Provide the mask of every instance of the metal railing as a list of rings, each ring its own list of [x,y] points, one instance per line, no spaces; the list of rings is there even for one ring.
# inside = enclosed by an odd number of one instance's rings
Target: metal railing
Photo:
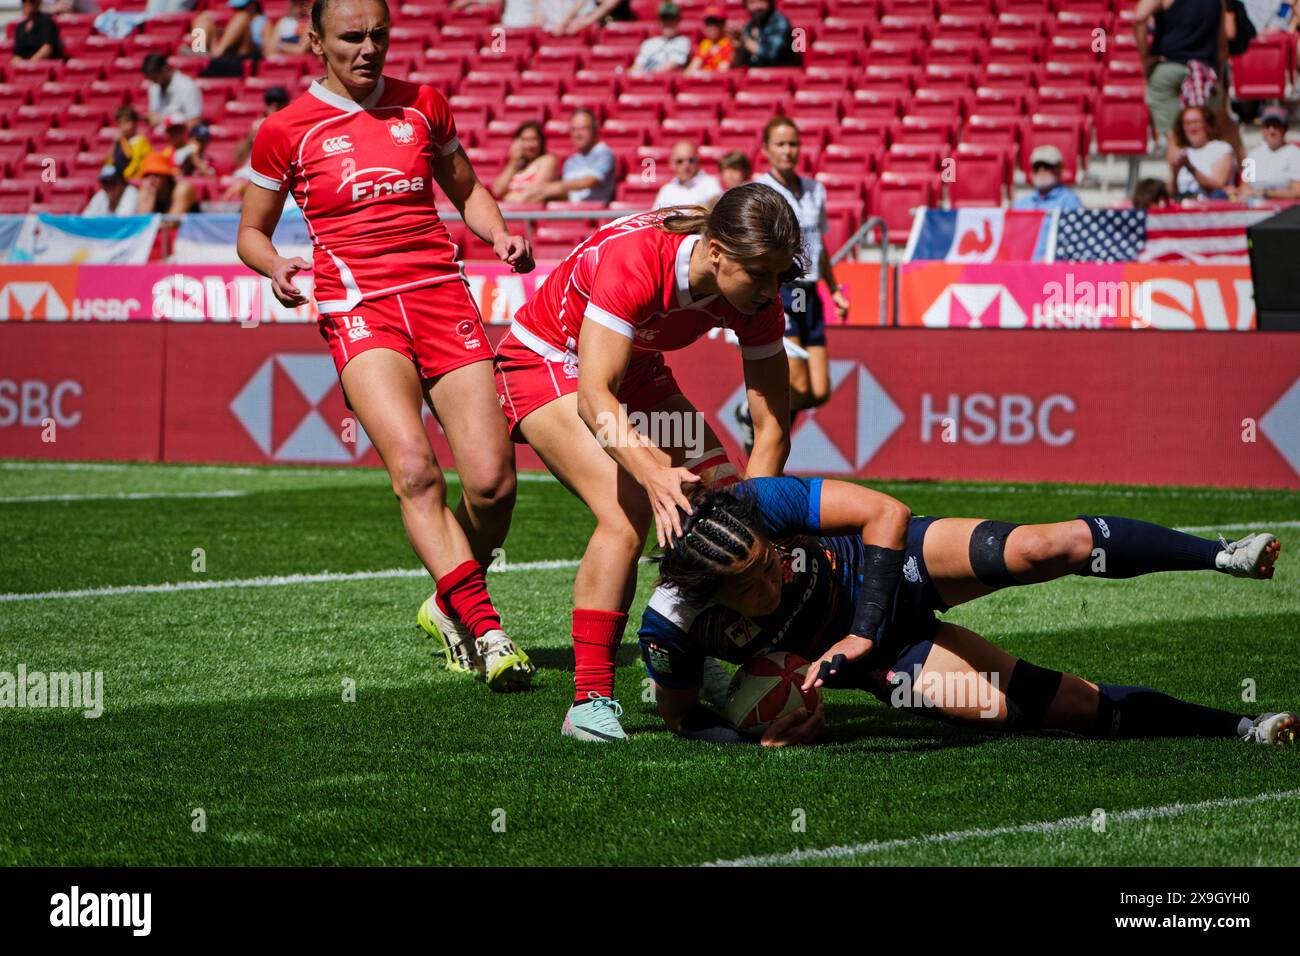
[[[888,229],[884,220],[878,216],[872,216],[861,225],[838,251],[830,257],[831,264],[835,265],[844,259],[851,253],[874,231],[878,229],[880,234],[879,247],[881,251],[881,267],[879,305],[879,324],[883,326],[896,325],[896,316],[889,315],[888,298],[890,271]],[[898,299],[895,295],[895,306]]]

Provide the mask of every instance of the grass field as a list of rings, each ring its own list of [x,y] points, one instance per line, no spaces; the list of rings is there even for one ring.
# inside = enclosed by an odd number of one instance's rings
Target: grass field
[[[665,733],[642,693],[643,673],[630,639],[621,650],[618,685],[631,741],[625,746],[580,745],[558,734],[573,682],[568,630],[571,579],[592,521],[563,489],[547,479],[522,482],[504,570],[489,581],[508,628],[541,667],[533,693],[504,697],[436,668],[414,618],[430,582],[417,574],[384,476],[377,471],[0,463],[0,671],[102,671],[105,705],[98,720],[72,710],[0,709],[0,864],[693,864],[720,861],[869,864],[1300,864],[1300,749],[1250,747],[1231,741],[1088,741],[1065,737],[999,738],[895,714],[862,693],[828,694],[826,744],[801,751],[692,744]],[[1272,523],[1284,543],[1277,578],[1264,584],[1206,572],[1113,582],[1076,579],[998,594],[946,615],[1038,663],[1110,682],[1145,684],[1204,703],[1252,712],[1300,706],[1300,502],[1293,492],[877,483],[921,513],[1042,521],[1088,513],[1125,514],[1212,534]],[[653,579],[645,569],[629,631],[633,631]],[[1246,679],[1256,682],[1258,703],[1240,701]],[[1096,808],[1108,814],[1103,833],[1091,826]],[[355,702],[343,701],[343,681],[355,681]],[[207,830],[191,828],[200,807]],[[207,570],[192,570],[201,547]]]

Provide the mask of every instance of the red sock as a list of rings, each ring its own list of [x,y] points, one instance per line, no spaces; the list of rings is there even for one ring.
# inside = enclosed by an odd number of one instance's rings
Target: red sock
[[[436,591],[436,602],[443,612],[459,619],[470,631],[477,640],[489,631],[501,627],[499,615],[491,602],[487,589],[483,568],[477,561],[468,560],[437,580]]]
[[[730,461],[724,449],[717,448],[706,451],[698,460],[687,463],[688,470],[702,478],[701,483],[706,490],[718,490],[738,483],[741,479],[740,473]]]
[[[575,657],[575,703],[586,703],[589,699],[588,694],[593,691],[600,696],[612,697],[615,683],[615,658],[627,620],[627,614],[609,611],[574,608],[572,632]]]

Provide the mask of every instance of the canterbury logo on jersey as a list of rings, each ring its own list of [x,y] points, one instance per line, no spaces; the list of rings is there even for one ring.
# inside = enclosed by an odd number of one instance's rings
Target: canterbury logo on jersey
[[[347,329],[349,340],[353,342],[370,337],[371,333],[366,324],[364,317],[360,315],[352,316],[344,315],[339,318],[340,323]]]
[[[425,191],[425,181],[423,177],[395,178],[403,175],[400,170],[382,167],[373,167],[357,170],[342,180],[340,188],[350,185],[352,201],[356,202],[387,195],[411,192],[419,193]],[[360,177],[378,174],[374,180]]]
[[[353,147],[347,134],[326,139],[323,144],[323,149],[325,153],[330,154],[352,149]]]

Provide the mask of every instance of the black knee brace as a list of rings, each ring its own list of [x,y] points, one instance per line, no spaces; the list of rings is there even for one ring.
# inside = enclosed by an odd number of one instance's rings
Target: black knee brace
[[[1004,694],[1007,714],[1005,728],[1009,730],[1023,731],[1041,729],[1045,713],[1056,695],[1064,675],[1061,671],[1050,670],[1020,659],[1015,666]]]
[[[988,587],[999,588],[1020,585],[1007,571],[1004,553],[1007,537],[1019,525],[1002,521],[986,520],[976,526],[971,535],[969,543],[969,558],[975,576]]]

